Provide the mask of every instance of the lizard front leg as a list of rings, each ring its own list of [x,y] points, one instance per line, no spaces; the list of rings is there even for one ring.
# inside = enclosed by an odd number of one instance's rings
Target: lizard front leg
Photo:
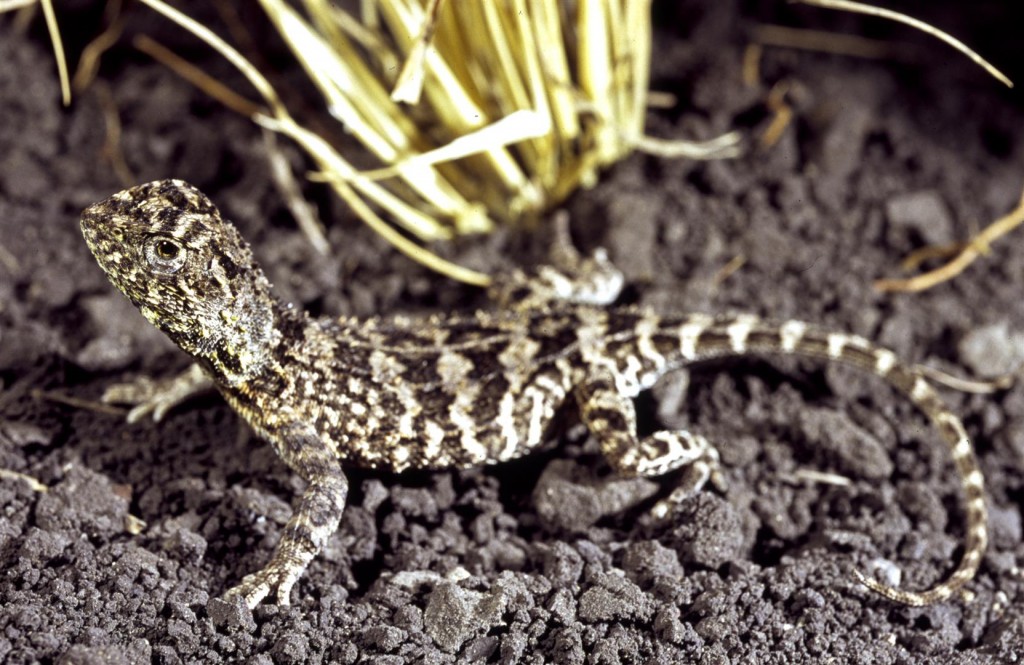
[[[274,590],[278,605],[290,605],[290,590],[312,560],[323,548],[327,540],[337,529],[347,496],[348,482],[342,470],[338,459],[309,425],[294,424],[272,434],[274,442],[285,461],[309,482],[284,530],[271,559],[261,570],[245,576],[239,584],[225,593],[225,598],[240,596],[251,610]]]
[[[127,422],[133,423],[150,414],[155,422],[161,421],[168,411],[180,404],[196,396],[213,390],[214,385],[212,380],[197,363],[193,363],[190,367],[177,375],[161,379],[142,377],[130,382],[114,384],[107,388],[101,399],[105,403],[127,404],[133,406],[126,418]]]
[[[599,443],[603,454],[615,470],[626,476],[658,476],[686,467],[680,483],[667,501],[677,502],[699,491],[709,479],[719,489],[725,486],[719,468],[719,459],[716,449],[703,437],[684,430],[672,431],[660,431],[643,438],[637,437],[635,408],[631,398],[617,388],[614,374],[608,369],[599,368],[590,370],[586,379],[576,388],[575,393],[582,421]],[[665,506],[660,503],[655,512],[664,512]]]

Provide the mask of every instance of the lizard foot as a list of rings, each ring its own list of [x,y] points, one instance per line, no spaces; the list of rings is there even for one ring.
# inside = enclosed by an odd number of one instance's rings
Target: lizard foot
[[[529,271],[518,269],[495,276],[489,291],[489,297],[501,307],[514,307],[518,309],[544,308],[554,302],[566,302],[598,306],[610,304],[618,298],[624,286],[624,276],[611,262],[606,251],[600,247],[589,257],[582,256],[572,244],[568,224],[568,215],[563,213],[555,216],[555,235],[550,254],[550,264],[541,265]]]
[[[193,365],[177,376],[156,380],[146,377],[141,377],[133,381],[115,384],[107,388],[101,399],[105,403],[127,404],[133,406],[126,418],[129,423],[134,423],[151,414],[154,421],[161,421],[169,410],[195,396],[212,388],[212,382],[202,371],[198,365]]]
[[[716,449],[706,442],[704,438],[698,435],[694,435],[694,439],[699,439],[707,446],[700,457],[683,468],[677,484],[669,496],[659,501],[652,507],[651,512],[655,519],[661,521],[669,519],[676,511],[679,505],[699,492],[709,481],[717,491],[724,493],[727,489],[727,483],[721,471],[718,453]]]
[[[241,597],[249,609],[253,609],[272,592],[276,590],[276,601],[278,605],[285,606],[290,605],[290,593],[293,585],[301,574],[301,570],[297,573],[288,567],[272,563],[257,572],[245,576],[240,583],[225,592],[224,599],[228,600],[234,597]]]

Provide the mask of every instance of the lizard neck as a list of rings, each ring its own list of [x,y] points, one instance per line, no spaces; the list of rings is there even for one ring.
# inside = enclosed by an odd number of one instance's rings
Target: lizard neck
[[[252,293],[241,294],[218,313],[222,322],[213,335],[202,339],[183,340],[179,345],[201,362],[218,383],[225,387],[232,388],[253,380],[264,373],[275,361],[277,349],[286,337],[286,333],[305,318],[304,312],[279,301],[268,290],[254,289]]]

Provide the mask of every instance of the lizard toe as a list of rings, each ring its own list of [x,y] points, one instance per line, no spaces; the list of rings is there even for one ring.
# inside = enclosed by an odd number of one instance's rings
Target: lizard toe
[[[276,604],[283,606],[290,606],[290,593],[295,581],[295,576],[287,570],[274,566],[269,566],[259,571],[245,576],[240,583],[226,591],[223,598],[242,597],[249,608],[253,609],[273,592],[275,592]]]

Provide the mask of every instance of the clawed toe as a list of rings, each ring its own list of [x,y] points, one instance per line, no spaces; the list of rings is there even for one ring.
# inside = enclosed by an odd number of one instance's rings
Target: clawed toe
[[[159,380],[154,380],[147,377],[140,377],[132,381],[113,385],[107,388],[101,398],[104,403],[124,404],[133,406],[126,418],[127,422],[134,423],[149,415],[157,422],[161,421],[171,409],[200,393],[207,391],[212,387],[212,382],[201,370],[198,365],[194,365],[177,376]]]
[[[271,591],[276,591],[276,604],[283,606],[290,606],[290,592],[295,580],[287,571],[278,569],[274,567],[269,567],[255,573],[245,576],[239,584],[225,592],[224,598],[229,599],[240,596],[251,611],[261,602],[270,595]]]

